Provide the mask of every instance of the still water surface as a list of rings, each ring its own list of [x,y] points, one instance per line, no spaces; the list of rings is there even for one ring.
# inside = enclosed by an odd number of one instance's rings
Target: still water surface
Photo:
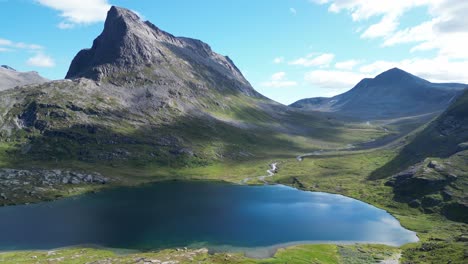
[[[76,245],[96,245],[105,247],[143,250],[200,245],[210,247],[230,246],[236,248],[248,248],[265,247],[302,241],[311,243],[328,242],[368,242],[392,245],[400,245],[418,240],[415,233],[401,227],[396,219],[384,211],[359,201],[339,195],[313,192],[306,192],[279,185],[269,186],[245,186],[208,182],[163,182],[135,188],[121,188],[38,204],[0,208],[0,250],[50,249]]]

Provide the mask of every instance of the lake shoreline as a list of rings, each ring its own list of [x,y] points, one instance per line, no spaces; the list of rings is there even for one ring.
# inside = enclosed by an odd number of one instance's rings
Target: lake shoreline
[[[386,245],[396,247],[402,246],[400,245],[393,245],[381,242],[363,241],[293,241],[290,242],[274,244],[270,246],[252,247],[240,247],[225,245],[211,245],[207,246],[202,244],[201,247],[194,248],[192,249],[208,248],[210,252],[219,253],[217,252],[230,253],[243,252],[247,256],[259,258],[267,258],[272,256],[280,249],[298,245],[321,244],[346,245],[355,244],[367,244]],[[214,181],[192,179],[190,180],[177,180],[159,181],[144,183],[139,185],[127,187],[123,186],[115,186],[111,188],[115,191],[120,188],[131,189],[159,184],[162,182],[170,183],[175,182],[209,183],[214,184],[218,183],[222,185],[243,186],[238,184],[230,182],[214,180]],[[102,248],[120,252],[150,252],[156,250],[162,250],[167,248],[158,248],[146,250],[119,249],[103,247],[98,245],[93,245],[86,244],[80,245],[53,249],[43,250],[45,251],[58,250],[66,248],[79,248],[83,246],[93,246],[91,247],[100,249]],[[307,190],[303,190],[295,187],[282,184],[275,184],[275,185],[295,190],[306,193],[323,194],[335,195],[357,201],[373,207],[377,208],[371,204],[349,197],[343,195],[324,192],[314,192]],[[0,253],[17,252],[21,252],[26,250],[15,250],[11,251],[8,250],[2,251]],[[263,184],[255,185],[256,186],[268,186]],[[173,249],[178,247],[169,247],[166,249]],[[385,210],[378,208],[379,209],[391,215]],[[223,249],[230,249],[224,252]],[[418,241],[413,241],[410,243],[417,242]],[[398,224],[401,225],[398,220]],[[106,190],[111,190],[106,188]]]

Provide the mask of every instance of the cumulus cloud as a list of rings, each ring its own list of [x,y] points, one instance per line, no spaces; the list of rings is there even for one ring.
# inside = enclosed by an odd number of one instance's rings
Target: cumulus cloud
[[[273,61],[273,63],[278,64],[280,64],[284,62],[284,57],[276,57]]]
[[[44,67],[48,68],[56,66],[55,65],[55,63],[53,59],[49,56],[42,53],[37,53],[36,55],[28,59],[27,64],[31,66],[40,67]]]
[[[399,61],[378,61],[362,66],[359,70],[360,72],[375,75],[390,68],[397,67],[433,82],[453,82],[468,83],[468,73],[466,70],[468,67],[468,61],[452,61],[446,57],[438,57],[429,59],[419,58],[407,59]]]
[[[464,48],[468,42],[468,19],[465,17],[468,12],[468,1],[452,0],[403,0],[381,1],[357,0],[322,0],[313,2],[320,4],[329,4],[328,11],[337,13],[343,11],[347,11],[351,16],[353,21],[367,22],[370,18],[377,17],[382,17],[378,23],[368,25],[365,31],[361,35],[362,38],[381,38],[383,41],[382,46],[392,46],[405,43],[413,43],[412,52],[432,50],[438,51],[438,56],[443,56],[455,59],[468,59],[468,49]],[[428,9],[428,19],[419,24],[401,28],[399,21],[405,13],[419,7],[424,7]]]
[[[369,76],[356,72],[347,71],[329,70],[314,70],[306,73],[304,78],[307,82],[315,87],[320,88],[339,90],[348,89],[352,88],[355,85],[362,79]]]
[[[310,54],[305,57],[297,59],[288,63],[291,65],[299,65],[307,67],[318,67],[316,66],[323,67],[328,67],[335,57],[335,55],[330,53],[323,53],[325,54],[318,55],[314,54]]]
[[[399,24],[397,20],[398,16],[395,14],[384,15],[383,17],[379,23],[371,25],[371,26],[364,31],[361,35],[362,38],[372,38],[383,37],[387,36],[392,33],[397,29]]]
[[[87,24],[104,21],[106,17],[107,12],[111,6],[108,2],[108,0],[66,0],[68,1],[60,0],[35,0],[40,4],[58,11],[60,12],[60,16],[64,18],[64,21],[60,22],[58,25],[59,28],[64,29],[71,28],[76,25],[81,24]]]
[[[26,63],[31,66],[42,67],[54,67],[55,63],[53,59],[49,56],[44,54],[45,48],[40,45],[21,42],[16,42],[8,39],[0,38],[0,52],[12,52],[16,51],[27,52],[35,54],[34,56],[29,58]]]
[[[287,80],[285,72],[277,72],[271,76],[270,80],[261,84],[262,86],[267,87],[279,88],[286,87],[290,87],[297,86],[297,82]]]
[[[341,70],[351,70],[356,66],[361,63],[359,60],[349,60],[345,61],[338,62],[335,64],[335,68]]]
[[[20,49],[35,50],[39,50],[43,49],[43,47],[39,45],[35,44],[30,44],[22,42],[16,42],[6,39],[0,38],[0,46],[1,48],[10,50],[15,49]]]

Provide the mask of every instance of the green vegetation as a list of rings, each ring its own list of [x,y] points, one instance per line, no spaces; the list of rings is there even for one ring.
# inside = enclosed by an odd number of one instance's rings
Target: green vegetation
[[[210,254],[204,249],[195,250],[187,249],[183,249],[165,250],[157,252],[140,253],[132,252],[115,252],[104,249],[76,248],[48,251],[14,252],[4,253],[0,253],[0,262],[8,264],[27,263],[128,263],[218,263],[267,264],[302,263],[333,264],[337,263],[350,264],[358,264],[375,263],[380,260],[396,258],[400,251],[396,249],[384,246],[372,245],[301,245],[278,250],[278,251],[273,257],[266,259],[253,259],[234,253],[222,253]]]
[[[54,262],[54,257],[72,264],[100,260],[127,263],[143,257],[162,259],[180,258],[180,262],[234,263],[372,263],[378,260],[395,256],[401,251],[403,263],[466,263],[466,243],[467,223],[449,221],[442,215],[444,206],[466,198],[468,164],[463,151],[459,151],[459,143],[467,141],[463,120],[468,115],[457,108],[466,105],[463,99],[421,132],[409,135],[383,147],[370,149],[333,151],[347,146],[403,131],[407,134],[421,123],[406,120],[386,126],[390,131],[374,125],[360,124],[347,124],[337,120],[300,113],[278,112],[276,118],[285,122],[272,124],[272,111],[261,111],[251,99],[241,100],[234,95],[229,98],[236,103],[224,110],[223,106],[207,105],[213,117],[209,122],[196,116],[182,116],[174,109],[164,109],[166,122],[150,116],[151,125],[139,123],[143,117],[135,116],[124,109],[110,113],[108,109],[119,104],[117,98],[108,99],[97,91],[95,102],[79,103],[79,95],[66,105],[58,103],[54,97],[35,97],[35,108],[28,99],[12,108],[8,115],[14,117],[30,112],[35,126],[0,137],[0,167],[62,169],[96,171],[114,180],[110,187],[120,185],[128,186],[169,179],[221,180],[238,183],[244,178],[264,175],[269,163],[278,162],[280,171],[268,181],[290,185],[305,190],[338,193],[364,201],[390,212],[407,228],[417,232],[421,241],[398,248],[368,245],[339,246],[335,245],[307,245],[282,249],[271,259],[260,260],[250,259],[238,254],[207,254],[201,251],[186,259],[178,250],[167,250],[159,252],[119,255],[107,250],[83,249],[58,250],[53,256],[47,256],[47,252],[16,252],[0,254],[0,260],[7,263]],[[424,161],[423,170],[432,159],[444,165],[449,173],[458,176],[448,186],[453,198],[431,208],[413,207],[396,195],[395,189],[387,185],[390,176],[417,162]],[[96,190],[97,186],[65,186],[50,191],[50,199]],[[420,200],[443,201],[442,189],[413,198]],[[308,157],[299,163],[295,156],[321,149],[329,151],[320,155]],[[426,169],[425,177],[446,177],[444,173]],[[422,149],[424,154],[415,158],[411,150]],[[17,199],[16,203],[35,201],[25,196]],[[457,215],[466,215],[466,210],[456,208]],[[80,125],[81,118],[86,118],[88,125]],[[448,131],[445,137],[440,137],[440,131]],[[93,113],[101,113],[98,119]]]

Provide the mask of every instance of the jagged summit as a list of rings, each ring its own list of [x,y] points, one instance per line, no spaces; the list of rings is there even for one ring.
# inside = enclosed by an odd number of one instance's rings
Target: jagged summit
[[[136,79],[143,80],[162,80],[183,85],[189,82],[191,86],[227,86],[231,89],[250,95],[258,95],[239,70],[229,58],[213,52],[209,45],[199,40],[175,36],[160,29],[148,21],[143,21],[133,12],[127,9],[113,6],[109,11],[106,19],[103,32],[95,40],[91,48],[80,51],[73,60],[68,71],[66,78],[70,79],[82,77],[98,81],[109,80],[122,84],[122,80],[131,82]]]

